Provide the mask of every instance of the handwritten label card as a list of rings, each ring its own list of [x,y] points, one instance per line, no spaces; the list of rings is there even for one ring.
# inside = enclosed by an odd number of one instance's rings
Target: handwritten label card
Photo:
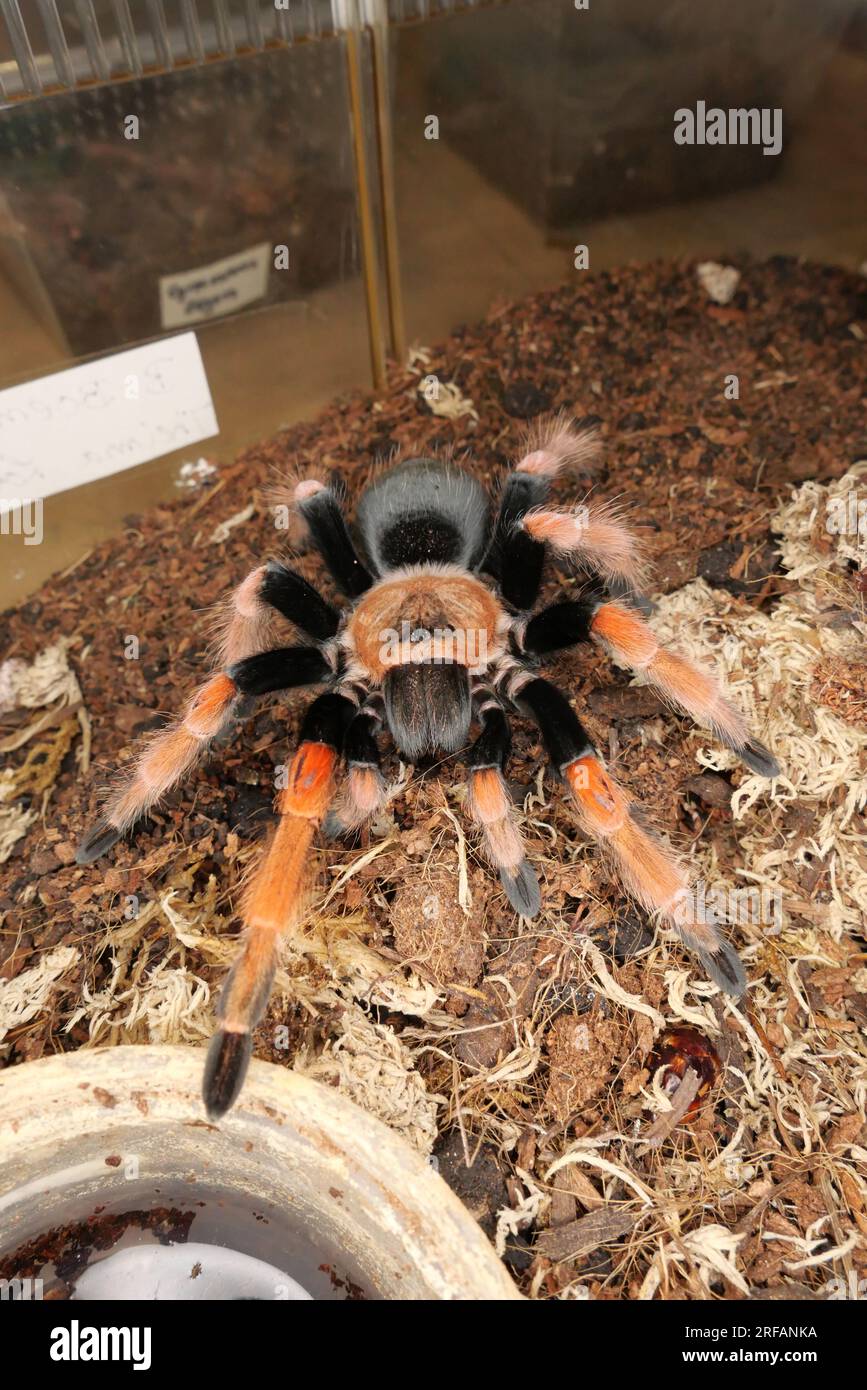
[[[112,474],[217,435],[219,428],[195,333],[186,333],[0,391],[0,512],[11,510],[19,499],[49,496]]]
[[[246,251],[232,255],[204,267],[163,277],[159,283],[162,325],[164,329],[178,328],[223,316],[264,298],[273,248],[267,243],[260,243]]]

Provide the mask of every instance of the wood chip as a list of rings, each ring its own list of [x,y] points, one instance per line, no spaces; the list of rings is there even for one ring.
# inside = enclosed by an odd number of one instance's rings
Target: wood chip
[[[537,1252],[556,1262],[588,1254],[602,1245],[615,1240],[629,1232],[638,1220],[638,1213],[606,1209],[590,1213],[568,1224],[541,1233],[536,1241],[535,1248]]]

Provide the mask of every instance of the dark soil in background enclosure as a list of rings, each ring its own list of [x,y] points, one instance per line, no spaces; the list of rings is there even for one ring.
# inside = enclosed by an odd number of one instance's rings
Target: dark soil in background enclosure
[[[330,51],[309,49],[286,64],[283,54],[248,55],[243,65],[219,64],[51,98],[44,107],[25,104],[7,115],[0,138],[0,182],[72,352],[80,356],[161,333],[159,278],[205,267],[263,243],[288,246],[288,266],[267,278],[265,303],[276,303],[357,273],[355,195],[342,82],[342,56],[335,45]],[[138,112],[139,137],[123,137],[128,112]],[[299,140],[299,108],[304,109],[308,133]],[[230,104],[237,114],[230,124],[221,115]]]
[[[373,464],[395,452],[454,450],[494,490],[516,456],[527,421],[559,408],[600,429],[605,449],[596,475],[559,483],[558,496],[576,501],[587,489],[634,504],[656,566],[653,596],[674,592],[699,575],[749,608],[769,612],[794,586],[781,570],[768,523],[778,503],[806,479],[836,479],[867,454],[864,360],[867,282],[844,271],[781,258],[744,264],[735,298],[724,307],[710,301],[690,265],[657,264],[599,276],[495,310],[405,368],[393,368],[381,397],[353,393],[308,422],[251,448],[208,487],[147,513],[4,618],[3,656],[29,660],[64,636],[92,726],[92,769],[83,777],[76,766],[76,724],[46,808],[1,868],[0,980],[14,979],[52,948],[69,945],[81,953],[42,1011],[10,1033],[0,1051],[9,1066],[88,1042],[87,1012],[65,1031],[86,990],[103,992],[116,974],[130,990],[177,945],[165,915],[154,914],[138,940],[128,932],[127,895],[148,903],[182,882],[177,908],[192,921],[213,874],[225,914],[251,850],[270,824],[274,765],[284,761],[306,697],[264,703],[138,831],[93,867],[74,867],[74,847],[96,812],[99,786],[168,711],[177,711],[207,670],[205,611],[262,559],[288,550],[268,508],[273,474],[337,470],[354,496]],[[366,913],[368,940],[388,967],[407,958],[444,993],[454,1028],[413,1059],[429,1093],[445,1097],[438,1115],[440,1169],[491,1233],[499,1210],[522,1203],[528,1174],[551,1200],[506,1238],[506,1256],[523,1288],[545,1298],[577,1285],[595,1296],[635,1298],[663,1236],[643,1240],[642,1205],[618,1174],[572,1164],[546,1179],[550,1166],[575,1139],[643,1125],[650,1031],[596,990],[581,954],[563,955],[563,931],[596,943],[618,988],[665,1012],[663,970],[684,964],[682,951],[639,955],[654,937],[582,840],[552,780],[526,823],[529,854],[540,865],[546,914],[524,931],[468,834],[469,882],[477,911],[441,947],[413,936],[413,908],[400,898],[446,868],[455,880],[453,783],[464,780],[459,763],[418,770],[388,809],[394,841],[340,887],[327,908],[333,917]],[[724,867],[738,863],[738,836],[771,812],[762,797],[736,826],[729,805],[744,771],[701,772],[690,727],[593,650],[578,649],[547,668],[566,688],[618,776],[680,845],[711,840]],[[804,1232],[823,1215],[821,1235],[837,1246],[850,1228],[867,1232],[863,1189],[849,1176],[832,1188],[832,1167],[814,1162],[797,1128],[753,1097],[753,1182],[715,1194],[716,1208],[688,1194],[677,1208],[684,1242],[697,1226],[739,1235],[737,1267],[759,1297],[783,1283],[808,1297],[816,1271],[789,1272],[783,1261],[805,1259]],[[740,1124],[744,1072],[748,1030],[711,995],[724,1074],[711,1095],[658,1149],[629,1151],[631,1172],[641,1184],[657,1182],[664,1160],[703,1172]],[[853,1037],[865,1023],[865,993],[846,982],[864,964],[864,940],[826,942],[837,968],[799,961],[796,975],[814,1010]],[[781,1010],[751,1015],[755,1036],[809,1105],[814,1098],[807,1063],[783,1066],[781,1026],[805,1027],[782,954],[767,951],[758,968]],[[334,1011],[312,1016],[287,997],[275,1000],[257,1036],[257,1053],[288,1065],[298,1048],[315,1053],[337,1025]],[[532,789],[545,759],[534,726],[517,719],[509,776],[519,801]],[[496,1074],[497,1062],[514,1048],[546,979],[544,1021],[533,1011],[535,1063],[521,1075]],[[418,388],[429,373],[456,387],[475,413],[435,416]],[[858,1117],[830,1113],[820,1149],[825,1157],[860,1134]],[[334,846],[320,877],[330,884],[375,843],[376,829],[357,846]],[[690,1298],[702,1292],[677,1256],[657,1296]],[[804,921],[828,885],[820,869],[798,887]],[[412,1044],[417,1021],[379,1006],[371,1014]],[[143,1021],[124,1032],[124,1006],[99,1041],[148,1040]],[[191,947],[188,968],[216,988],[223,973]],[[334,594],[316,556],[303,553],[297,567]],[[712,1292],[745,1297],[737,1281],[717,1272]],[[1,720],[4,739],[33,718],[20,709]],[[275,1050],[271,1042],[275,1023],[289,1024],[290,1052]],[[555,826],[570,862],[551,855],[545,825]],[[863,576],[851,573],[851,606],[863,603]],[[865,1241],[844,1256],[864,1276]],[[476,1076],[481,1084],[455,1107],[456,1087]],[[126,635],[139,637],[140,660],[123,659]],[[517,1140],[500,1153],[505,1117],[516,1127]],[[724,399],[725,377],[739,377],[740,399]],[[550,567],[546,596],[570,581]],[[545,974],[552,951],[561,955],[556,980]],[[765,1227],[792,1242],[761,1243]],[[661,742],[642,736],[661,717]],[[237,522],[215,543],[213,530],[231,518]]]

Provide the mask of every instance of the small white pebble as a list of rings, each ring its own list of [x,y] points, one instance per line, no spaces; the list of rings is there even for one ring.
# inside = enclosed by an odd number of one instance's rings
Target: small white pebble
[[[216,466],[203,457],[194,462],[186,462],[181,465],[175,483],[176,488],[189,489],[195,489],[213,477],[218,471]]]
[[[699,263],[696,269],[698,281],[710,298],[719,305],[726,305],[732,300],[740,279],[740,273],[735,267],[722,265],[712,261]]]

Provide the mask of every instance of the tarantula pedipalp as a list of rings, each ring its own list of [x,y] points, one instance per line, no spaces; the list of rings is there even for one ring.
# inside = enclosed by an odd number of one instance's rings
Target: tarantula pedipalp
[[[493,526],[486,492],[472,474],[430,458],[411,459],[383,473],[361,493],[356,518],[367,565],[355,549],[335,491],[318,481],[298,483],[293,498],[319,553],[350,605],[339,612],[302,577],[276,560],[256,567],[233,593],[223,648],[223,666],[193,696],[183,714],[151,740],[126,787],[115,796],[78,851],[83,865],[102,854],[193,767],[245,698],[301,686],[325,686],[304,715],[297,748],[277,800],[279,822],[244,897],[242,947],[221,994],[218,1027],[205,1064],[204,1099],[211,1117],[225,1113],[240,1091],[252,1049],[252,1031],[267,1007],[281,936],[302,918],[310,847],[320,823],[333,834],[362,825],[387,798],[376,734],[384,726],[406,759],[467,750],[469,807],[513,909],[530,918],[542,908],[538,879],[527,859],[503,773],[510,748],[509,711],[535,720],[553,767],[568,788],[581,827],[609,853],[627,890],[645,909],[672,924],[720,988],[737,996],[747,987],[742,963],[711,922],[696,910],[684,867],[644,823],[632,799],[611,777],[566,697],[537,671],[546,654],[590,640],[601,645],[619,665],[640,672],[669,702],[707,726],[755,772],[773,778],[779,767],[708,673],[660,644],[638,610],[643,567],[640,543],[615,512],[602,503],[551,511],[544,506],[550,484],[571,460],[586,460],[597,451],[596,439],[555,422],[537,435],[506,480]],[[534,611],[548,549],[570,558],[586,575],[578,596]],[[275,613],[309,636],[311,645],[270,648],[266,637]],[[474,717],[480,732],[467,749]]]

